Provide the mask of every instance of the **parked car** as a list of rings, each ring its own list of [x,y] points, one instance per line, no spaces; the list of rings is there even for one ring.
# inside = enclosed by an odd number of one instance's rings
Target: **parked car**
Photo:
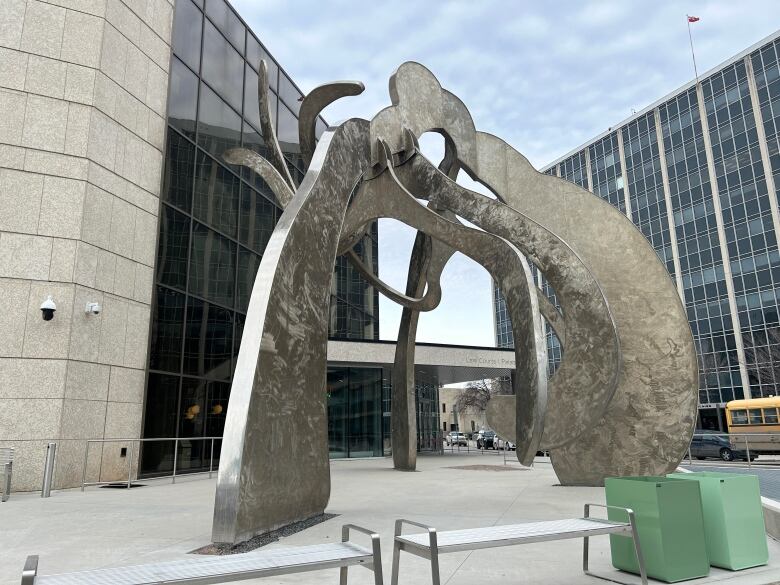
[[[513,442],[504,440],[497,436],[496,440],[498,444],[498,449],[503,449],[512,451],[516,450],[516,446]]]
[[[478,433],[477,438],[477,449],[498,449],[498,442],[497,437],[494,431],[488,430],[483,430]]]
[[[463,446],[467,446],[467,439],[464,433],[454,431],[445,436],[445,442],[448,446],[455,445]]]
[[[735,448],[727,437],[718,434],[702,433],[698,432],[692,439],[690,447],[691,456],[701,460],[708,458],[718,458],[724,461],[742,460],[747,461],[748,455],[746,450]],[[756,456],[751,453],[750,458],[751,461],[755,460]]]

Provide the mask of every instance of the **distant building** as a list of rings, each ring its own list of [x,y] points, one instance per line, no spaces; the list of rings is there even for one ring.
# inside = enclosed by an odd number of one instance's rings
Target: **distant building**
[[[765,39],[642,110],[541,169],[546,174],[558,176],[586,188],[627,215],[649,240],[677,287],[688,314],[700,358],[699,427],[724,429],[723,406],[732,399],[780,394],[779,306],[780,302],[780,255],[777,238],[780,228],[778,197],[780,193],[780,31]],[[496,340],[499,347],[513,347],[512,332],[499,290],[494,291]],[[552,371],[562,355],[559,342],[548,328],[548,345]],[[554,297],[547,283],[539,283]]]

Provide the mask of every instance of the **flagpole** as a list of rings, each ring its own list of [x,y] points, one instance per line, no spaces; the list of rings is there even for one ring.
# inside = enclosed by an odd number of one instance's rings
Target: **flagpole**
[[[698,74],[695,56],[694,47],[692,39],[690,15],[686,15],[686,19],[688,28],[689,38],[694,68],[696,81],[696,85],[698,85]]]

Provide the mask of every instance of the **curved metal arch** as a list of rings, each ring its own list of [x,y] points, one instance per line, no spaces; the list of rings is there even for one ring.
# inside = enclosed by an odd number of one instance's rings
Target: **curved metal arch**
[[[216,542],[237,542],[293,522],[311,517],[324,511],[330,492],[326,399],[327,341],[330,287],[342,223],[352,191],[370,162],[368,122],[353,119],[325,132],[321,139],[309,171],[279,220],[263,254],[252,291],[227,410],[216,490],[212,539]]]
[[[319,86],[310,91],[302,100],[298,118],[299,132],[299,143],[305,168],[309,167],[316,145],[316,122],[319,115],[328,105],[343,97],[359,95],[366,89],[361,81],[334,81]]]
[[[223,159],[229,164],[243,166],[249,168],[260,176],[267,184],[276,197],[281,207],[285,208],[288,204],[294,195],[293,191],[285,179],[271,163],[259,154],[251,150],[244,148],[232,148],[223,153]]]
[[[525,157],[500,138],[488,133],[477,132],[479,178],[509,205],[559,236],[581,257],[597,280],[608,301],[619,335],[623,360],[617,388],[604,416],[575,443],[551,451],[553,466],[562,483],[570,485],[602,485],[605,477],[612,475],[662,475],[675,469],[686,451],[694,428],[698,395],[698,368],[696,352],[686,315],[678,294],[665,268],[643,235],[629,219],[609,204],[573,183],[537,172]],[[567,342],[567,353],[571,352],[572,342]]]
[[[557,293],[565,318],[566,355],[549,386],[550,400],[545,423],[545,434],[541,445],[546,448],[569,444],[592,427],[603,415],[615,392],[621,365],[618,337],[609,307],[597,281],[574,251],[563,241],[541,225],[501,202],[469,190],[453,181],[434,167],[423,155],[419,153],[405,164],[394,169],[402,183],[416,198],[431,198],[438,206],[449,210],[491,233],[504,238],[515,246],[543,271]]]
[[[430,235],[448,246],[456,248],[482,265],[500,285],[504,293],[513,328],[517,333],[517,338],[528,345],[515,344],[516,367],[513,384],[517,398],[517,457],[524,465],[529,465],[536,453],[543,435],[547,403],[546,356],[544,336],[529,268],[522,254],[502,238],[449,220],[422,206],[398,179],[392,166],[388,164],[385,171],[369,181],[364,181],[351,203],[345,223],[345,230],[350,225],[361,225],[380,217],[393,217]],[[388,145],[383,145],[379,151],[386,150],[385,161],[390,157]]]

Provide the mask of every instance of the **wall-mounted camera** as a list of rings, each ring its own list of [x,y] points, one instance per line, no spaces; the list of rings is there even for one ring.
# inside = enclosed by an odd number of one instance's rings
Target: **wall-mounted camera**
[[[85,307],[85,313],[88,314],[98,315],[101,313],[102,309],[101,305],[98,303],[87,303]]]
[[[49,321],[53,319],[56,309],[56,305],[53,300],[51,295],[48,295],[46,300],[42,304],[40,307],[42,313],[42,317],[44,321]]]

